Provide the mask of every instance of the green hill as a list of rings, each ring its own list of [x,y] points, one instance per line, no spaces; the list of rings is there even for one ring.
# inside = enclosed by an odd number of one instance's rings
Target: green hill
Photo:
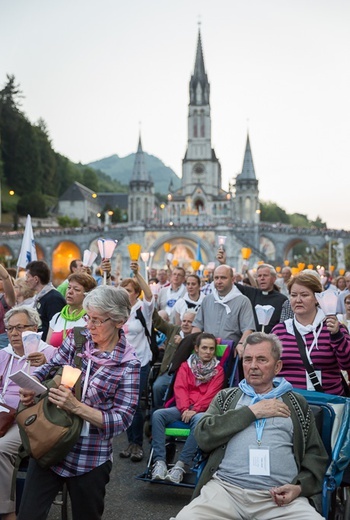
[[[136,154],[133,153],[125,157],[120,157],[116,154],[100,160],[89,163],[88,166],[92,168],[103,172],[113,179],[125,185],[129,183],[132,173]],[[144,152],[147,168],[155,186],[155,192],[166,194],[169,192],[169,185],[172,180],[173,190],[180,188],[181,184],[181,180],[172,169],[164,165],[162,161],[156,157],[148,154]]]

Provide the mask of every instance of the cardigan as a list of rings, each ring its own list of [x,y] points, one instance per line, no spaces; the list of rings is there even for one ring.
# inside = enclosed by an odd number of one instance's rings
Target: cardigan
[[[340,324],[339,331],[335,334],[330,334],[328,330],[325,322],[323,322],[321,331],[318,337],[317,344],[311,351],[311,359],[315,370],[320,370],[322,374],[322,379],[321,383],[324,391],[327,393],[337,395],[344,395],[344,390],[342,382],[340,369],[349,370],[350,366],[350,336],[346,328]],[[279,374],[280,377],[285,377],[294,387],[299,388],[306,389],[306,369],[302,360],[300,354],[295,336],[287,332],[286,327],[284,323],[280,323],[273,328],[272,333],[277,335],[283,346],[283,350],[281,358],[283,365],[282,369]],[[308,349],[310,349],[314,337],[312,331],[304,336]]]

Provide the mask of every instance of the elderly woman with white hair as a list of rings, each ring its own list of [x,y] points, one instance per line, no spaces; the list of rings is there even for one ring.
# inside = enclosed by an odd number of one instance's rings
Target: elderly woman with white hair
[[[27,306],[17,306],[7,312],[4,318],[5,327],[9,338],[9,345],[0,351],[0,404],[4,403],[13,408],[17,408],[19,401],[19,386],[10,379],[10,375],[22,369],[28,370],[30,374],[38,367],[50,360],[56,349],[40,340],[38,351],[25,355],[22,336],[23,332],[36,332],[41,323],[38,312],[34,309]],[[10,499],[12,476],[16,457],[21,441],[18,426],[14,423],[0,440],[0,515],[3,520],[12,520],[16,519],[15,508],[15,501]]]
[[[86,328],[81,333],[84,337],[82,352],[81,402],[75,397],[74,390],[61,385],[57,388],[51,388],[49,392],[49,400],[56,405],[82,418],[84,422],[80,438],[65,458],[56,465],[46,469],[41,468],[34,458],[30,460],[26,481],[19,512],[18,520],[37,520],[46,518],[51,504],[65,481],[71,498],[73,520],[97,520],[103,517],[105,489],[108,482],[112,464],[112,438],[125,431],[132,421],[138,401],[140,364],[132,347],[127,343],[122,329],[130,314],[130,304],[128,294],[124,289],[117,289],[111,286],[99,286],[88,293],[83,302],[83,307],[86,311]],[[71,331],[48,364],[35,371],[35,376],[41,382],[46,379],[53,368],[68,364],[74,366],[75,350],[74,332]],[[22,390],[22,403],[28,406],[32,405],[33,394]]]

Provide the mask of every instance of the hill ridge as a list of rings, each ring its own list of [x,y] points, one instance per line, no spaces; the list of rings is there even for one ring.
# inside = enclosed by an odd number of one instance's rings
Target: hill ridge
[[[99,170],[110,176],[114,180],[116,180],[125,185],[129,184],[134,166],[135,158],[136,153],[132,153],[124,157],[120,157],[117,153],[104,158],[88,163],[88,166],[96,170]],[[167,194],[169,190],[169,185],[172,180],[174,190],[181,188],[181,180],[175,172],[169,167],[164,164],[161,159],[144,151],[146,162],[147,170],[154,183],[155,192],[163,194]]]

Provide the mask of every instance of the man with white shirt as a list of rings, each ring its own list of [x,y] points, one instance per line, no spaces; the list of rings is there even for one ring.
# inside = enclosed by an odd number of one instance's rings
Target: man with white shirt
[[[157,271],[157,277],[158,281],[157,285],[158,293],[162,288],[167,287],[170,285],[170,282],[168,278],[168,272],[166,269],[162,268]]]
[[[281,274],[281,278],[276,278],[275,283],[280,289],[280,293],[288,297],[289,297],[288,283],[292,277],[292,271],[290,267],[286,266],[282,268]]]
[[[239,353],[242,348],[242,344],[244,340],[251,332],[255,330],[254,317],[252,306],[248,298],[242,294],[234,285],[234,275],[231,267],[227,265],[221,265],[214,270],[214,286],[211,294],[207,295],[204,299],[193,324],[192,332],[210,332],[216,337],[223,339],[233,339]]]
[[[186,288],[184,284],[186,275],[185,270],[181,267],[175,267],[171,275],[170,285],[161,289],[158,296],[158,310],[165,310],[169,316],[172,323],[174,323],[175,318],[174,307],[177,300],[185,294]]]
[[[195,274],[191,274],[187,276],[186,283],[186,291],[183,297],[179,298],[175,304],[174,308],[175,316],[175,324],[180,325],[182,318],[184,314],[187,310],[192,309],[197,313],[205,296],[200,290],[201,286],[201,282],[199,276]]]
[[[349,271],[345,273],[345,277],[346,289],[345,289],[340,293],[338,297],[337,308],[337,314],[344,314],[346,313],[345,304],[345,296],[350,293],[350,273]]]

